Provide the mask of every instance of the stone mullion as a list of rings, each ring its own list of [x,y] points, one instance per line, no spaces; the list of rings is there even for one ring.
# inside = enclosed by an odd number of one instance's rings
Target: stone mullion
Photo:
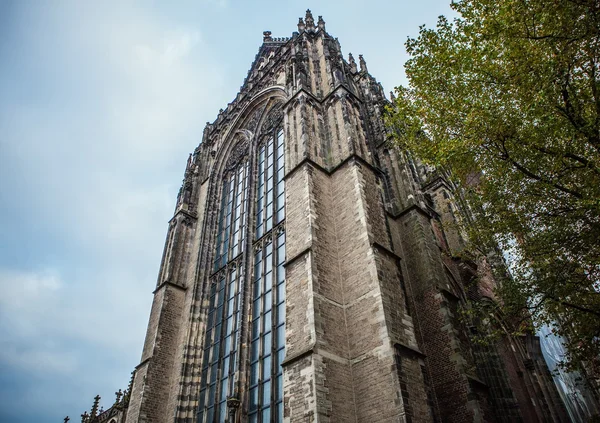
[[[258,170],[257,155],[258,147],[256,133],[249,143],[248,162],[247,193],[245,209],[246,223],[242,260],[244,264],[243,274],[238,275],[240,285],[238,294],[241,301],[239,308],[240,317],[239,322],[240,323],[237,341],[238,348],[237,353],[238,368],[234,376],[235,392],[231,395],[241,402],[237,412],[239,421],[245,421],[246,410],[248,409],[248,397],[247,392],[248,380],[247,373],[248,369],[249,321],[252,290],[252,267],[253,253],[252,244],[255,226],[256,199],[257,174]]]
[[[213,271],[214,256],[216,252],[214,244],[216,240],[221,207],[221,202],[217,200],[222,199],[223,185],[218,183],[219,175],[213,174],[207,182],[210,188],[207,197],[208,210],[206,210],[207,219],[204,223],[200,245],[200,253],[196,274],[196,285],[194,289],[194,296],[191,307],[191,320],[199,324],[192,323],[190,333],[188,337],[188,347],[199,352],[192,355],[191,362],[184,361],[183,368],[189,365],[191,378],[198,378],[199,383],[201,379],[201,368],[203,357],[203,346],[206,335],[206,329],[205,325],[208,314],[208,296],[210,291],[211,275]],[[198,412],[197,408],[200,389],[200,382],[198,388],[192,391],[189,400],[180,402],[176,415],[176,422],[181,414],[187,414],[185,409],[195,409],[194,415]],[[208,266],[202,266],[203,263],[208,263]]]
[[[228,191],[225,205],[224,226],[223,230],[225,237],[221,240],[224,248],[221,252],[221,257],[225,254],[225,265],[219,263],[219,269],[227,266],[230,259],[230,255],[232,235],[232,227],[234,211],[235,192],[236,184],[236,169],[230,172],[234,174],[229,180]],[[231,212],[227,212],[229,207],[231,207]],[[228,206],[230,202],[231,206]],[[222,258],[220,258],[220,259],[222,263]],[[229,216],[229,222],[228,219],[228,214]]]
[[[227,283],[229,285],[229,276],[233,259],[235,258],[236,268],[238,273],[236,277],[239,285],[239,298],[243,298],[243,293],[244,279],[246,275],[247,261],[247,245],[249,225],[243,230],[246,232],[244,239],[245,246],[242,252],[234,258],[231,253],[233,234],[233,227],[235,219],[235,196],[237,195],[239,178],[239,166],[247,166],[242,159],[240,165],[233,170],[233,179],[229,182],[235,184],[233,190],[228,186],[228,193],[224,190],[226,178],[214,178],[222,182],[214,184],[218,186],[212,201],[213,209],[213,220],[209,230],[211,241],[204,244],[205,260],[200,260],[209,263],[209,273],[204,275],[205,281],[202,296],[204,304],[204,309],[201,313],[201,320],[205,321],[209,311],[210,306],[205,303],[212,278],[224,272],[226,273]],[[232,193],[232,211],[230,220],[229,241],[227,252],[227,264],[214,273],[213,266],[215,256],[218,252],[215,244],[218,228],[221,218],[226,219],[227,211],[227,203],[225,203],[225,208],[222,208],[223,195],[228,195]],[[236,359],[240,364],[241,336],[243,319],[240,319],[240,330],[236,340],[236,344],[239,348],[231,357]],[[203,324],[198,334],[196,343],[205,347],[206,337],[206,331]],[[244,195],[241,196],[242,208],[239,214],[248,216],[250,201],[249,195],[244,204]],[[249,170],[248,173],[242,171],[242,178],[246,180],[246,186],[250,187],[252,183],[250,180],[253,174]],[[196,367],[201,364],[203,359],[202,354],[195,361]],[[218,403],[220,392],[218,389],[215,395],[215,408]],[[243,315],[243,304],[240,304],[238,311]],[[247,164],[252,162],[252,152],[251,150]],[[219,387],[223,374],[223,369],[221,369],[221,376],[218,380]],[[221,347],[219,361],[221,363],[223,356]],[[222,325],[225,325],[225,319],[222,319]],[[224,326],[222,335],[226,335]],[[225,336],[221,336],[221,343],[222,343]],[[244,190],[244,184],[242,184],[241,190]],[[238,266],[237,263],[246,263]],[[224,215],[220,216],[223,209]],[[234,380],[237,375],[233,374]],[[225,240],[220,240],[224,244]],[[224,306],[225,307],[227,301],[225,301]]]

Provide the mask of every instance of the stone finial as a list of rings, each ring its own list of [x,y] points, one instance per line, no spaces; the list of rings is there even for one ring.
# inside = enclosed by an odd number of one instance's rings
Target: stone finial
[[[129,380],[127,391],[131,394],[133,386],[135,374],[135,370],[131,372],[130,382]]]
[[[121,389],[119,389],[116,393],[115,391],[116,399],[116,403],[119,403],[122,397],[123,397],[123,393]]]
[[[368,72],[366,62],[364,59],[362,54],[359,55],[360,69],[361,71]]]
[[[96,397],[94,397],[94,402],[90,413],[90,417],[96,417],[98,413],[98,410],[99,402],[101,398],[99,395],[96,395]]]
[[[393,91],[390,91],[390,98],[392,102],[396,100],[396,97]]]
[[[68,423],[70,420],[69,416],[66,416],[64,419],[64,423]]]
[[[272,37],[271,36],[272,32],[270,31],[264,31],[263,34],[263,42],[267,42],[272,41]]]
[[[325,31],[325,22],[322,17],[323,16],[318,16],[318,26],[320,30]]]
[[[127,407],[129,403],[131,397],[133,386],[135,374],[135,370],[131,372],[131,377],[128,386],[123,395],[123,403],[125,407]]]
[[[354,58],[352,54],[353,53],[349,53],[349,58],[348,60],[351,68],[351,72],[355,73],[359,70],[357,70],[357,66]]]
[[[81,413],[81,423],[85,423],[88,422],[90,416],[88,414],[86,410],[82,415]]]
[[[307,26],[309,30],[314,28],[315,26],[314,19],[310,9],[307,9],[305,18],[306,26]]]
[[[305,28],[305,24],[302,18],[300,16],[298,24],[298,32],[300,33],[304,32]]]

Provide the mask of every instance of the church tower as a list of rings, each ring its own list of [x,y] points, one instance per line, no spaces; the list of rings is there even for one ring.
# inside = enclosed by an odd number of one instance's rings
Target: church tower
[[[451,224],[462,215],[451,184],[443,176],[390,145],[382,117],[387,103],[381,85],[370,75],[363,56],[343,58],[339,41],[326,32],[325,21],[307,11],[290,38],[274,38],[268,31],[239,93],[204,131],[202,141],[189,158],[174,214],[170,221],[142,355],[127,397],[126,423],[285,422],[470,422],[563,421],[567,419],[533,335],[519,339],[506,336],[494,345],[479,346],[472,342],[472,329],[460,315],[468,300],[494,301],[489,261],[467,262],[456,257],[464,246],[463,235]]]

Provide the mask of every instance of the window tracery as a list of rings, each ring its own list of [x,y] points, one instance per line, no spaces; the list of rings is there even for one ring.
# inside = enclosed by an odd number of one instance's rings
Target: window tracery
[[[276,421],[283,416],[283,380],[281,363],[285,354],[285,229],[284,140],[281,109],[277,108],[271,111],[264,121],[254,157],[248,157],[249,141],[241,141],[235,146],[226,162],[221,197],[219,201],[214,255],[208,295],[208,310],[201,368],[201,378],[198,414],[198,423],[223,422],[227,417],[227,399],[239,394],[235,387],[236,373],[240,367],[238,361],[242,318],[250,322],[246,342],[249,346],[247,359],[249,364],[246,390],[248,397],[246,413],[250,422],[270,422],[273,417]],[[249,279],[250,303],[244,313],[242,301],[245,281]],[[252,240],[252,251],[244,251],[245,240],[249,235]],[[243,263],[252,263],[247,278]],[[255,178],[250,178],[251,169],[255,170]]]
[[[255,227],[253,286],[251,312],[252,317],[250,353],[249,422],[270,422],[272,417],[277,421],[283,421],[283,378],[281,365],[285,354],[285,234],[283,222],[285,215],[284,144],[283,130],[279,127],[268,134],[264,143],[259,147],[258,160],[257,194]]]

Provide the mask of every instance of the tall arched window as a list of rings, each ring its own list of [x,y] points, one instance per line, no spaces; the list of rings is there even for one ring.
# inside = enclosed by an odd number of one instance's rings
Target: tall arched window
[[[203,356],[201,376],[201,389],[199,399],[199,422],[217,422],[224,421],[227,413],[227,398],[235,392],[234,376],[239,364],[237,358],[241,318],[242,290],[244,274],[244,262],[243,257],[247,218],[246,206],[249,192],[248,180],[249,162],[247,158],[225,173],[223,183],[213,265],[213,274],[210,279],[209,302],[206,324],[206,334],[203,347]]]
[[[285,353],[285,229],[284,138],[281,119],[275,109],[266,121],[254,156],[242,159],[228,170],[223,178],[215,242],[215,249],[208,295],[208,309],[204,342],[198,414],[198,423],[224,422],[227,417],[227,398],[236,395],[248,399],[242,412],[247,413],[250,422],[280,421],[283,417],[283,384],[281,363]],[[247,357],[241,357],[249,364],[246,387],[235,387],[233,378],[239,367],[240,328],[242,319],[251,323],[244,344],[249,345]],[[246,311],[242,310],[243,285],[250,281],[249,304]],[[246,236],[252,239],[252,251],[243,251]],[[250,276],[244,270],[245,263],[252,263]],[[249,177],[251,169],[255,169],[254,178]],[[254,203],[248,204],[249,198],[254,198]],[[247,213],[254,218],[249,221]]]
[[[282,369],[281,365],[285,352],[285,231],[282,223],[285,217],[284,147],[283,130],[278,128],[265,137],[265,142],[260,146],[258,156],[257,199],[255,226],[253,288],[251,310],[250,376],[249,397],[249,422],[270,422],[272,414],[276,421],[282,421],[283,412],[282,401],[283,388]]]

